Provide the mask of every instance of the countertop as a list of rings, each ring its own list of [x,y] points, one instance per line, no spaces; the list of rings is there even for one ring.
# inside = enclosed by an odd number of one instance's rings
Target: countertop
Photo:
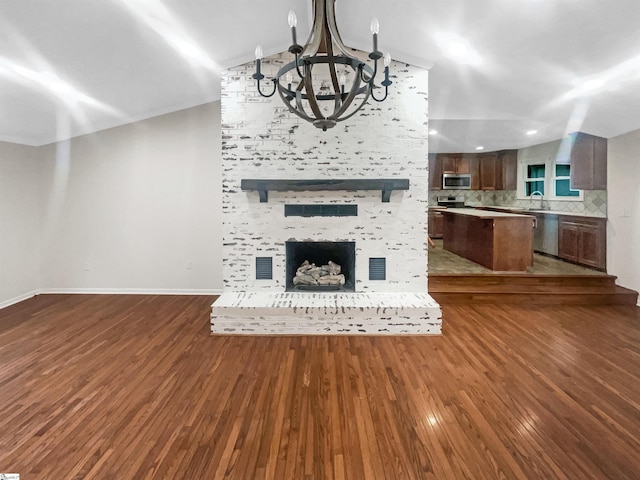
[[[535,210],[530,210],[526,208],[513,207],[501,206],[493,206],[489,205],[487,206],[478,206],[473,208],[487,208],[503,210],[511,212],[517,212],[523,214],[537,214],[539,213],[551,215],[560,215],[580,217],[601,218],[606,218],[606,216],[602,215],[583,213],[561,211],[545,210],[533,209]]]
[[[444,214],[455,214],[471,216],[479,218],[485,218],[489,219],[494,218],[519,218],[530,217],[530,216],[522,214],[511,213],[477,209],[473,208],[447,208],[446,210],[442,210]]]

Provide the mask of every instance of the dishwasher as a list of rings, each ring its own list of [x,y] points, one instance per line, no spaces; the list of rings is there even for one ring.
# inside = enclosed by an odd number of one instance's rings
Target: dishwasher
[[[558,215],[550,214],[535,214],[536,222],[534,230],[533,245],[534,251],[556,256],[558,255]]]

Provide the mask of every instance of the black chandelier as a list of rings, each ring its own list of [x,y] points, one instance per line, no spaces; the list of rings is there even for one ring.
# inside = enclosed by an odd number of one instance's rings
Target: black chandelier
[[[297,19],[294,12],[290,10],[288,19],[292,34],[292,44],[287,51],[295,55],[295,60],[283,66],[272,80],[274,90],[266,94],[261,91],[260,83],[265,77],[261,72],[261,62],[263,55],[261,45],[256,48],[256,71],[252,77],[257,80],[258,92],[264,97],[272,97],[277,90],[281,98],[290,111],[324,131],[335,126],[337,122],[348,119],[360,110],[367,102],[370,97],[379,102],[385,101],[388,94],[388,88],[392,83],[389,79],[389,67],[391,60],[389,53],[384,55],[378,49],[379,22],[375,17],[370,24],[373,37],[373,50],[368,56],[373,62],[373,68],[361,60],[349,54],[340,37],[335,18],[335,0],[312,0],[314,15],[313,28],[304,47],[298,44],[296,31]],[[380,83],[384,89],[384,96],[378,98],[373,91],[379,87],[374,84],[378,70],[378,61],[383,58],[384,68],[384,80]]]

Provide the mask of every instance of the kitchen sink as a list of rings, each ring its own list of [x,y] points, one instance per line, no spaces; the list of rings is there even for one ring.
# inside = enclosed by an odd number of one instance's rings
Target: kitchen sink
[[[548,208],[540,208],[530,207],[526,208],[522,207],[506,207],[504,208],[510,210],[514,211],[527,212],[527,211],[532,212],[545,212],[551,210]]]
[[[544,208],[536,207],[490,207],[499,210],[504,210],[516,212],[548,212],[550,211],[550,207],[542,207]]]

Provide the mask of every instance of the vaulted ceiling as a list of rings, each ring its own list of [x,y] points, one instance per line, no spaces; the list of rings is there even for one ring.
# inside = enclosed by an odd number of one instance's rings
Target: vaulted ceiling
[[[337,20],[346,45],[370,51],[370,17],[380,18],[380,50],[391,52],[392,58],[430,68],[430,129],[438,131],[430,136],[430,152],[474,151],[479,145],[488,150],[522,147],[554,140],[577,130],[608,138],[640,128],[640,0],[563,0],[337,0]],[[253,59],[254,46],[261,43],[267,55],[286,50],[291,39],[286,17],[290,8],[298,13],[299,39],[306,40],[311,24],[311,0],[55,0],[2,0],[0,7],[0,140],[31,145],[41,145],[219,99],[219,71]]]

